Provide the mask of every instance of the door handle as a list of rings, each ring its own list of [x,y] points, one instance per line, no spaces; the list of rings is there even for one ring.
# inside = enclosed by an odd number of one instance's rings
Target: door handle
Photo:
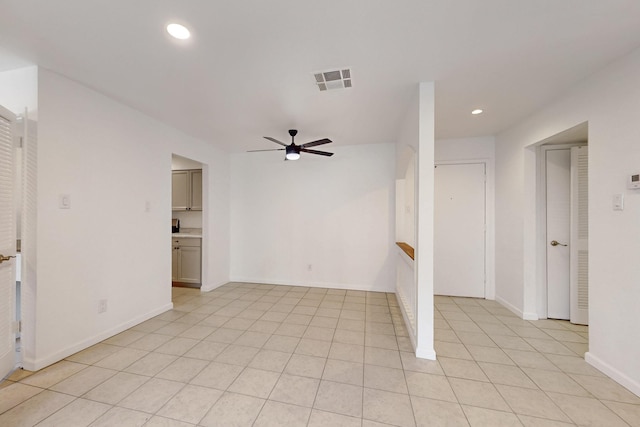
[[[5,261],[9,261],[12,258],[17,258],[14,256],[5,256],[2,254],[0,254],[0,264]]]
[[[564,247],[568,246],[567,244],[563,244],[558,242],[559,241],[554,240],[550,242],[550,245],[555,247],[556,246],[564,246]]]

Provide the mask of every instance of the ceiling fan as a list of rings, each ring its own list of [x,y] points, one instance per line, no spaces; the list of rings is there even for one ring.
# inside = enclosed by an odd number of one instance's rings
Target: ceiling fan
[[[298,131],[294,129],[288,130],[292,142],[288,145],[274,138],[265,136],[264,138],[285,147],[281,149],[251,150],[248,152],[273,151],[286,151],[285,160],[296,160],[300,158],[300,154],[301,152],[326,156],[331,156],[335,153],[310,149],[308,148],[333,142],[326,138],[299,145],[295,144],[294,139]]]

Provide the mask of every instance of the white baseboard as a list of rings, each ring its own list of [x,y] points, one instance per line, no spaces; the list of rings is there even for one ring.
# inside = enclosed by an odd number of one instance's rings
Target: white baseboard
[[[226,284],[230,282],[226,281],[224,282],[220,282],[216,284],[214,284],[202,285],[200,289],[202,293],[203,292],[208,292],[217,289],[217,288]]]
[[[341,289],[362,291],[381,292],[394,293],[395,291],[393,285],[389,286],[369,286],[362,284],[335,283],[327,282],[307,282],[297,281],[293,282],[289,280],[270,279],[258,278],[235,277],[230,279],[230,282],[235,282],[259,284],[295,286],[337,289]]]
[[[416,339],[416,335],[415,331],[411,325],[408,315],[406,311],[406,307],[402,299],[396,290],[396,298],[398,299],[400,311],[401,311],[405,325],[409,334],[410,341],[415,352],[417,346]]]
[[[518,316],[518,317],[523,318],[523,312],[519,309],[501,297],[496,295],[495,300],[497,302],[504,306],[504,307],[508,309]]]
[[[67,357],[100,342],[149,319],[165,312],[173,308],[173,303],[169,303],[120,324],[110,329],[47,356],[36,359],[24,358],[22,362],[22,367],[27,370],[32,371],[36,371],[42,369]]]
[[[640,383],[634,380],[590,352],[585,352],[585,361],[611,378],[638,396],[640,396]]]
[[[434,349],[432,348],[417,348],[416,351],[416,357],[419,358],[432,360],[436,360],[436,353]]]
[[[539,320],[537,313],[524,312],[507,301],[499,296],[495,296],[495,301],[502,305],[509,310],[515,314],[519,317],[525,320]]]

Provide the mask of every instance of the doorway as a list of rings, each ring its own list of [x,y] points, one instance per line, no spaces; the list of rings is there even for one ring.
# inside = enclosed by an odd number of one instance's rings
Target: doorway
[[[542,236],[538,239],[540,258],[543,262],[543,271],[541,283],[541,317],[571,321],[571,323],[588,325],[588,149],[585,141],[566,143],[560,139],[547,141],[539,146],[540,190],[538,213],[542,223],[540,228]]]
[[[16,343],[16,331],[14,325],[17,301],[16,296],[16,263],[17,221],[15,176],[16,162],[15,132],[16,126],[16,118],[14,114],[0,106],[0,170],[4,171],[0,175],[0,329],[0,380],[14,370],[17,364]]]
[[[207,187],[204,178],[205,167],[202,163],[188,158],[173,154],[171,164],[172,186],[171,190],[172,208],[172,269],[172,287],[187,287],[201,289],[204,277],[203,254],[204,250],[203,243],[203,219],[206,199],[204,191]]]

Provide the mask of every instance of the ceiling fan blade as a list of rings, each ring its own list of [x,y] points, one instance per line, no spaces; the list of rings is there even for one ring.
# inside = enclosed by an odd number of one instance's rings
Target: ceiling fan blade
[[[284,149],[270,149],[254,150],[249,150],[246,152],[255,152],[272,151],[283,151],[286,149],[282,148]]]
[[[325,138],[323,139],[322,139],[306,143],[301,145],[301,147],[306,148],[325,144],[333,142],[329,139]]]
[[[267,137],[265,136],[264,138],[271,141],[283,146],[287,146],[288,145],[276,139],[271,137]]]
[[[300,151],[303,152],[307,153],[320,155],[327,156],[332,156],[334,153],[327,152],[323,151],[306,149],[307,148],[301,148]]]

